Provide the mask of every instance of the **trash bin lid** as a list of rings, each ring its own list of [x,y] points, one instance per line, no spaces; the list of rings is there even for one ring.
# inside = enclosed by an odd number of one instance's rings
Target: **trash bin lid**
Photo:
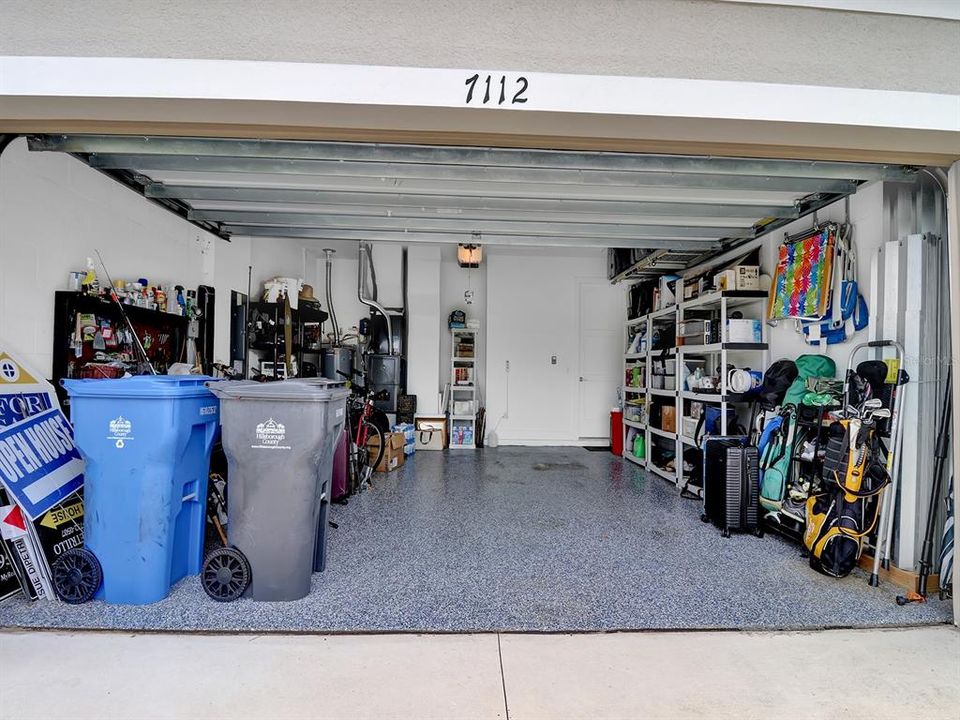
[[[307,379],[293,379],[269,382],[261,382],[248,380],[215,382],[208,385],[209,389],[222,400],[269,400],[299,402],[327,402],[346,398],[350,394],[344,381],[311,378]]]
[[[216,384],[223,381],[208,376],[200,375],[143,375],[117,379],[65,379],[60,382],[71,397],[109,398],[113,397],[134,398],[165,398],[204,397],[210,394],[206,383]]]

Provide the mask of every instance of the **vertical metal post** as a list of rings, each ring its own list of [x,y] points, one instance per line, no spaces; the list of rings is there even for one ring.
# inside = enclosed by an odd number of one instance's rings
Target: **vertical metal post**
[[[900,305],[903,324],[904,368],[910,377],[910,383],[905,390],[901,428],[901,467],[911,469],[900,477],[895,557],[897,566],[912,573],[917,566],[924,533],[923,512],[933,487],[934,464],[937,429],[931,409],[940,407],[942,400],[942,383],[946,374],[941,372],[941,365],[928,359],[937,355],[939,336],[937,322],[942,306],[938,293],[943,287],[938,278],[941,272],[939,247],[924,234],[910,234],[902,241],[901,258],[906,287]],[[918,187],[917,203],[923,193]],[[888,545],[893,533],[887,536]]]
[[[652,359],[652,343],[653,321],[648,313],[645,323],[646,327],[645,345],[646,349],[645,354],[644,389],[644,396],[646,400],[645,407],[647,421],[644,425],[644,466],[648,471],[652,464],[652,439],[653,435],[651,431],[650,409],[652,404],[651,385]]]
[[[675,446],[675,463],[676,485],[682,491],[685,485],[683,465],[684,445],[682,440],[683,422],[683,402],[681,394],[683,390],[682,382],[683,374],[681,369],[682,361],[682,347],[677,341],[683,319],[683,287],[684,281],[680,279],[677,283],[678,290],[676,294],[677,306],[675,319],[674,384]]]
[[[727,334],[726,326],[727,314],[727,299],[725,295],[721,295],[720,306],[719,337],[721,345],[720,362],[719,375],[720,373],[720,415],[721,435],[726,437],[728,433],[727,420],[727,404],[726,397],[728,393],[727,362],[727,352],[726,348]]]
[[[627,378],[627,370],[635,367],[626,357],[632,343],[630,329],[626,324],[629,320],[631,307],[630,302],[632,285],[628,283],[624,291],[623,310],[624,308],[623,323],[624,330],[623,341],[624,360],[623,365],[623,386],[629,385]],[[622,455],[630,455],[634,457],[632,446],[628,444],[627,440],[630,435],[630,431],[634,429],[634,439],[641,432],[645,433],[645,429],[631,428],[627,425],[627,402],[636,399],[640,395],[631,395],[625,389],[621,388],[623,417],[622,428]],[[641,333],[641,328],[639,323],[634,326],[636,336]]]
[[[953,163],[948,172],[947,207],[947,227],[949,270],[951,340],[951,362],[953,377],[958,377],[955,364],[960,356],[960,160]],[[952,460],[954,471],[960,467],[960,412],[953,412],[952,421]],[[955,625],[960,625],[960,563],[954,562],[953,577],[953,616]],[[960,382],[953,382],[953,408],[960,407]]]
[[[247,292],[245,300],[244,321],[245,330],[243,336],[244,341],[243,354],[243,365],[244,379],[250,379],[250,373],[249,361],[250,351],[250,337],[251,318],[250,314],[251,308],[252,276],[252,264],[248,268],[248,275]]]

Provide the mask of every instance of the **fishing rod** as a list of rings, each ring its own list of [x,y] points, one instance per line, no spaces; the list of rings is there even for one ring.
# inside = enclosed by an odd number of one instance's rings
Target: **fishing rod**
[[[150,374],[154,375],[158,374],[147,356],[146,351],[139,338],[135,329],[125,311],[124,307],[116,293],[112,279],[107,269],[99,250],[95,249],[96,254],[99,260],[109,284],[109,290],[110,298],[115,302],[126,325],[133,337],[137,348],[144,362],[150,370]]]

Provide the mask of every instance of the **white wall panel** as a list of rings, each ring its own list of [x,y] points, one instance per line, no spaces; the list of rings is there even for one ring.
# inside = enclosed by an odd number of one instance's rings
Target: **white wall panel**
[[[251,260],[251,250],[249,238],[234,237],[229,244],[218,240],[213,259],[213,278],[212,283],[216,290],[215,323],[215,360],[229,365],[230,355],[231,325],[231,309],[230,302],[232,290],[246,295],[248,288],[248,270]]]
[[[486,395],[488,432],[496,428],[501,444],[576,444],[579,438],[579,380],[578,293],[580,279],[605,279],[605,254],[595,250],[556,252],[494,248],[489,251],[487,274],[487,349]],[[610,285],[610,292],[620,297],[621,290]]]
[[[853,238],[857,252],[857,269],[860,292],[868,302],[868,309],[872,314],[873,308],[869,307],[871,294],[871,262],[885,239],[882,232],[883,183],[873,183],[863,187],[858,193],[850,197],[850,221],[853,225]],[[806,344],[792,322],[783,321],[777,326],[769,329],[770,357],[771,361],[783,358],[794,358],[802,354],[826,354],[836,361],[839,376],[846,365],[852,344],[869,341],[868,329],[857,333],[852,340],[842,344],[819,347]],[[808,216],[792,223],[768,236],[761,248],[761,272],[772,275],[776,262],[778,249],[784,238],[784,233],[795,234],[812,226],[812,217]],[[841,201],[819,211],[818,218],[821,222],[828,220],[842,222],[845,217],[845,204]]]
[[[93,257],[99,248],[114,279],[146,278],[152,283],[177,283],[190,287],[222,280],[232,287],[236,281],[231,265],[243,266],[241,288],[245,288],[245,252],[243,244],[231,245],[188,223],[67,155],[28,152],[22,138],[7,147],[0,162],[0,334],[40,371],[50,376],[52,359],[54,290],[67,288],[69,271],[84,269],[86,257]],[[229,335],[216,332],[216,359],[228,359]],[[224,273],[218,276],[214,268],[217,256],[224,262]],[[98,266],[102,283],[106,281]]]
[[[440,361],[439,350],[446,330],[441,331],[439,320],[442,316],[441,307],[441,248],[433,245],[414,245],[408,249],[408,302],[407,393],[417,396],[417,413],[435,413],[439,411],[438,394],[446,366]]]

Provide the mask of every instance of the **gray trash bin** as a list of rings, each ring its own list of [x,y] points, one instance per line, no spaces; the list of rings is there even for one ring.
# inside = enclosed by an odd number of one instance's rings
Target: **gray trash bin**
[[[325,564],[326,527],[334,449],[345,426],[347,389],[344,382],[317,380],[306,382],[292,380],[276,382],[226,381],[208,385],[221,400],[222,440],[229,467],[228,496],[228,540],[250,563],[251,581],[244,595],[259,601],[286,601],[299,599],[309,594],[311,573]]]

